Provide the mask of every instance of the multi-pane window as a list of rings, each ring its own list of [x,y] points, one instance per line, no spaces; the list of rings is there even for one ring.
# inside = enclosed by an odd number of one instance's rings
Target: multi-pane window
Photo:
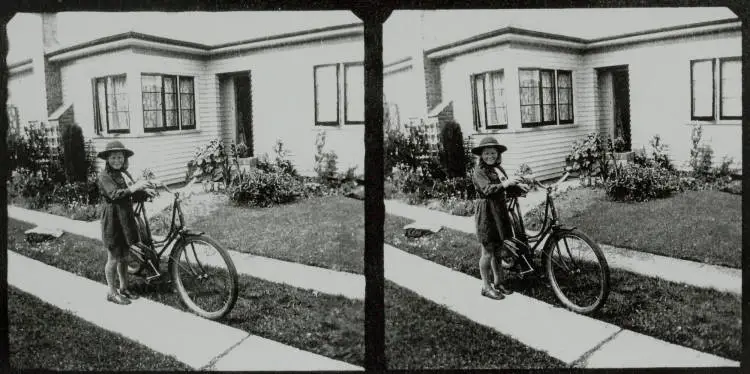
[[[471,76],[472,85],[474,120],[476,130],[489,129],[502,129],[507,128],[507,107],[505,94],[504,75],[503,70],[478,74]]]
[[[144,131],[148,132],[184,129],[195,129],[195,101],[194,78],[182,76],[150,74],[142,74],[141,79]]]
[[[741,78],[742,62],[740,58],[733,58],[729,59],[720,59],[720,119],[742,119],[742,80]]]
[[[342,124],[364,124],[364,65],[360,62],[340,63],[314,66],[314,90],[315,122],[316,126],[337,126]]]
[[[339,83],[338,76],[338,64],[333,64],[329,65],[314,66],[315,121],[316,125],[338,125],[339,119],[339,113],[338,109],[339,101],[339,92],[338,87]]]
[[[118,75],[96,78],[94,79],[95,111],[95,131],[100,134],[106,129],[108,133],[129,133],[129,118],[128,99],[126,87],[126,75]]]
[[[720,120],[734,120],[742,118],[742,97],[741,58],[737,57],[726,58],[693,60],[690,63],[691,91],[691,120],[698,120],[713,121],[717,119],[716,112]]]
[[[519,86],[521,119],[522,127],[571,123],[573,122],[573,96],[572,71],[545,69],[519,69]]]
[[[361,63],[344,64],[345,100],[344,106],[345,112],[345,124],[364,124],[364,65]]]

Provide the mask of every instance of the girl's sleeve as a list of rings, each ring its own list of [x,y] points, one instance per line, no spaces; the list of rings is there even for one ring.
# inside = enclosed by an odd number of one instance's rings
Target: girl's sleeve
[[[500,183],[492,183],[489,178],[485,170],[477,167],[474,172],[474,182],[477,189],[487,196],[491,195],[504,190],[504,186]]]
[[[112,178],[106,173],[101,173],[99,181],[101,193],[109,198],[110,200],[115,201],[123,199],[129,197],[132,193],[129,188],[119,188]]]

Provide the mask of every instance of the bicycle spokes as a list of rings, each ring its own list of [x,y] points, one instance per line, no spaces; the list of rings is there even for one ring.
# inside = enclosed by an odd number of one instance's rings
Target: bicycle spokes
[[[584,240],[571,235],[566,235],[553,242],[549,255],[551,280],[559,291],[559,296],[562,301],[584,309],[598,303],[601,296],[605,273],[599,260],[593,248]]]
[[[228,290],[231,285],[230,275],[223,260],[218,252],[210,244],[197,241],[190,241],[180,253],[179,258],[175,259],[180,279],[188,298],[200,309],[209,312],[215,311],[224,307],[227,302]]]

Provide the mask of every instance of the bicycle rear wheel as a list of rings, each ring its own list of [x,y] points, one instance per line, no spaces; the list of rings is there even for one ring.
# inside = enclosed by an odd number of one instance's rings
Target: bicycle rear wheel
[[[176,290],[180,296],[184,305],[194,313],[208,319],[216,320],[223,317],[230,312],[236,301],[238,294],[238,276],[234,265],[227,251],[218,243],[206,235],[184,237],[175,247],[170,255],[169,270]]]
[[[590,314],[600,309],[606,301],[609,293],[610,283],[609,267],[599,246],[581,231],[576,229],[569,231],[557,232],[549,238],[550,242],[546,246],[548,252],[543,256],[548,277],[553,290],[557,298],[570,310],[583,314]]]

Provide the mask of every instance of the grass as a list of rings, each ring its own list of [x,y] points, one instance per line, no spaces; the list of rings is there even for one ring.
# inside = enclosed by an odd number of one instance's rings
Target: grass
[[[46,303],[34,296],[24,293],[13,287],[8,287],[9,347],[9,364],[14,369],[35,369],[89,371],[134,371],[155,370],[184,371],[192,368],[172,357],[161,354],[117,334],[98,327],[75,316]]]
[[[395,370],[426,369],[487,369],[510,368],[521,369],[566,367],[565,363],[526,346],[487,327],[474,322],[453,312],[442,306],[427,300],[410,291],[386,281],[385,290],[385,350],[388,369]]]
[[[222,323],[251,333],[305,350],[360,366],[364,364],[364,305],[362,301],[350,300],[342,296],[334,296],[274,283],[245,275],[239,275],[239,298],[233,310]],[[9,218],[8,231],[8,248],[21,254],[83,277],[105,284],[103,265],[106,261],[106,254],[99,241],[67,233],[54,241],[37,244],[29,244],[23,240],[23,231],[33,226]],[[147,285],[136,279],[133,287],[138,292],[149,299],[184,310],[180,303],[178,295],[172,291],[171,285],[166,283]]]
[[[616,269],[611,269],[611,290],[609,298],[603,308],[594,318],[673,343],[739,361],[742,351],[741,296],[651,278]],[[479,290],[479,245],[474,235],[445,228],[436,234],[416,239],[408,239],[403,234],[403,226],[411,222],[404,218],[386,214],[384,241],[403,250],[477,278],[477,286]],[[513,280],[514,289],[524,294],[554,305],[561,305],[546,282],[534,278],[523,281]]]
[[[219,240],[225,248],[237,251],[336,270],[362,274],[364,270],[364,206],[362,201],[340,196],[330,196],[305,199],[295,203],[266,208],[245,207],[228,204],[219,204],[211,214],[201,217],[188,215],[189,226],[202,231]]]
[[[578,227],[599,242],[623,248],[631,248],[646,252],[717,265],[741,268],[742,260],[742,196],[712,190],[698,191],[687,191],[668,198],[639,203],[610,202],[602,189],[579,188],[571,190],[555,199],[555,204],[563,222]],[[525,220],[529,228],[537,227],[543,218],[543,205],[528,214]],[[542,217],[535,213],[541,211]]]

